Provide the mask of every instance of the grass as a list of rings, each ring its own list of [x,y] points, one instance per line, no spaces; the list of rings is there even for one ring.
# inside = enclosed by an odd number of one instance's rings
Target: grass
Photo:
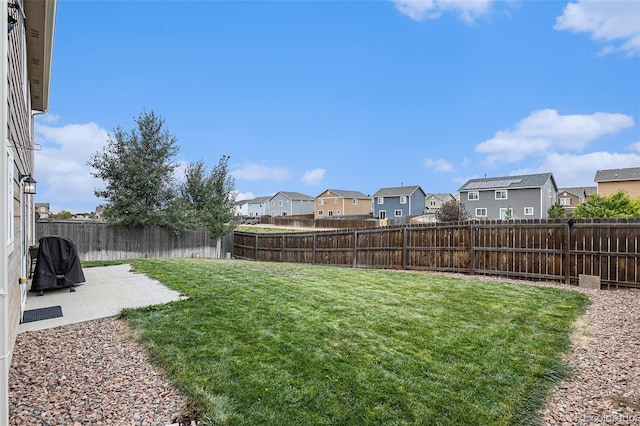
[[[189,299],[158,306],[122,312],[165,370],[168,377],[191,397],[204,424],[241,425],[515,425],[536,423],[535,411],[540,407],[552,383],[568,373],[561,356],[568,348],[572,325],[589,301],[582,293],[542,287],[512,285],[428,274],[304,265],[194,259],[145,259],[131,262],[135,270],[155,278],[188,295]]]

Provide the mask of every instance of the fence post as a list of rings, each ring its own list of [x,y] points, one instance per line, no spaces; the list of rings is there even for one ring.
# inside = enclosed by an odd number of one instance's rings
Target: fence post
[[[571,244],[571,229],[574,223],[574,219],[569,219],[566,224],[565,228],[566,232],[565,245],[565,283],[570,286],[571,271],[570,273],[571,265],[571,258],[570,254]]]
[[[408,270],[408,241],[407,243],[408,237],[407,226],[405,225],[402,229],[403,242],[402,261],[402,269],[406,270],[407,268]]]
[[[474,227],[475,225],[473,221],[470,221],[469,223],[470,236],[469,259],[469,274],[474,276],[475,272],[475,243],[476,245],[475,236],[475,231]]]
[[[312,258],[312,264],[315,265],[316,263],[316,253],[317,253],[316,249],[317,245],[317,232],[314,232],[313,235],[313,239]]]
[[[353,234],[353,267],[356,268],[357,266],[357,249],[358,237],[358,233],[357,229],[354,229]]]
[[[255,250],[254,260],[258,261],[258,238],[259,234],[256,233],[255,236],[255,246],[254,250]]]

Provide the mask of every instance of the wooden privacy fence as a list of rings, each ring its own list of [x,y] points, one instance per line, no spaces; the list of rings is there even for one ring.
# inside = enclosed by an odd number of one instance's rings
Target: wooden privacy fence
[[[640,219],[609,219],[583,220],[475,221],[438,224],[411,225],[407,226],[276,234],[234,233],[233,253],[236,258],[278,262],[291,262],[369,268],[421,270],[502,276],[521,279],[558,281],[577,285],[580,275],[599,275],[603,287],[640,287]]]
[[[118,226],[110,226],[103,222],[91,221],[74,221],[57,220],[53,221],[39,221],[36,225],[36,240],[44,236],[53,235],[71,239],[75,243],[81,261],[121,260],[147,257],[170,258],[200,257],[205,258],[222,258],[226,251],[231,251],[232,245],[232,234],[220,240],[216,239],[210,239],[205,228],[176,235],[166,228],[158,227],[133,228]]]

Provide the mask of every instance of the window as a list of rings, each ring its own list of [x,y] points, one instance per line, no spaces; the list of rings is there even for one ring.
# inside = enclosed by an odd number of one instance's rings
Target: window
[[[324,200],[322,199],[318,199],[318,205],[324,205]]]
[[[394,216],[397,217],[402,217],[402,210],[398,209],[394,211]]]
[[[524,210],[524,215],[528,216],[532,216],[534,213],[534,208],[532,207],[525,207]]]
[[[341,215],[341,211],[339,208],[336,213],[336,214],[340,216]]]
[[[479,200],[479,192],[469,192],[468,195],[468,200]]]
[[[331,217],[333,216],[333,211],[331,210],[328,211],[328,216]]]
[[[358,205],[358,199],[352,199],[352,204],[354,205]]]
[[[380,210],[379,213],[379,219],[386,219],[386,211],[384,210]]]
[[[319,216],[323,216],[323,210],[318,210],[318,214]]]
[[[278,202],[278,206],[281,207],[283,206],[283,200],[279,200]]]
[[[507,199],[507,190],[496,190],[495,193],[495,198],[496,200],[500,200]]]
[[[478,217],[487,217],[487,209],[485,208],[476,208],[475,211],[475,216]]]
[[[407,204],[407,197],[405,196],[400,196],[400,204]]]
[[[339,202],[338,198],[335,198],[334,200],[334,204],[338,204]]]
[[[565,206],[570,206],[571,204],[571,198],[560,198],[560,205]]]
[[[384,197],[378,197],[377,203],[380,205],[384,204]]]
[[[429,203],[429,205],[433,207],[437,205],[437,204],[435,200],[431,200]]]

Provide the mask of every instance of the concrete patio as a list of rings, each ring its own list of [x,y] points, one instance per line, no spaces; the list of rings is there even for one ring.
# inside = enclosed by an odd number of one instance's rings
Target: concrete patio
[[[61,305],[63,317],[47,319],[19,324],[18,333],[29,331],[45,329],[80,322],[118,315],[123,308],[133,308],[161,304],[180,299],[179,293],[144,275],[131,272],[131,267],[127,263],[122,265],[82,268],[87,282],[76,285],[74,293],[68,288],[45,290],[43,296],[37,296],[36,292],[28,292],[25,310],[30,310]]]

